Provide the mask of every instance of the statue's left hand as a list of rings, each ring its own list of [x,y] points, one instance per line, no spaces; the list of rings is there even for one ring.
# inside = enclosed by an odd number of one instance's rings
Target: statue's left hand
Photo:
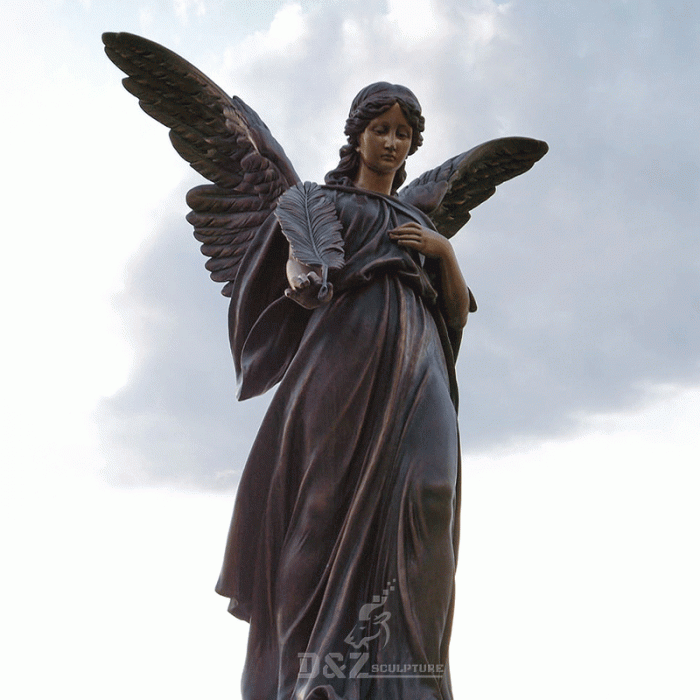
[[[409,222],[387,232],[390,238],[400,246],[412,249],[430,258],[444,258],[451,254],[451,245],[448,239],[437,232],[424,227],[416,222]]]
[[[400,246],[415,250],[429,258],[435,258],[439,260],[439,264],[441,284],[441,293],[443,308],[448,325],[456,329],[462,329],[466,323],[468,314],[471,307],[471,294],[463,278],[452,246],[449,240],[439,233],[424,227],[416,222],[410,222],[387,232],[390,238]]]

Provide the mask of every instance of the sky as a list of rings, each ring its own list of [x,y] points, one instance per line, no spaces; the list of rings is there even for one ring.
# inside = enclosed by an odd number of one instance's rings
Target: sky
[[[349,103],[360,88],[379,79],[406,84],[419,96],[426,119],[425,143],[407,163],[408,179],[492,137],[519,135],[547,140],[551,151],[530,172],[500,187],[453,240],[464,275],[480,305],[467,326],[458,362],[464,467],[458,602],[452,656],[455,695],[479,698],[697,698],[700,619],[698,548],[700,381],[700,257],[697,218],[700,175],[700,12],[694,3],[449,0],[306,2],[29,0],[3,3],[2,62],[5,251],[0,261],[4,319],[2,486],[4,671],[0,683],[5,698],[53,697],[58,687],[74,698],[237,697],[247,626],[225,614],[225,601],[213,593],[237,481],[269,397],[237,403],[226,329],[227,301],[208,277],[186,216],[185,191],[202,181],[171,148],[166,129],[143,113],[102,50],[102,31],[128,31],[148,37],[183,55],[230,93],[238,94],[261,115],[304,179],[319,181],[336,164]]]

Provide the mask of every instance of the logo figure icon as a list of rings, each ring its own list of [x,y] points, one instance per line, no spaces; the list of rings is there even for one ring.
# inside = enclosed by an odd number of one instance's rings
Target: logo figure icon
[[[387,583],[387,587],[382,592],[382,596],[373,596],[372,602],[364,604],[361,608],[358,617],[358,621],[344,641],[356,650],[362,648],[367,649],[371,641],[378,639],[383,632],[385,636],[384,642],[381,648],[387,647],[390,637],[390,631],[387,623],[391,617],[391,613],[383,609],[390,592],[395,589],[395,579]]]

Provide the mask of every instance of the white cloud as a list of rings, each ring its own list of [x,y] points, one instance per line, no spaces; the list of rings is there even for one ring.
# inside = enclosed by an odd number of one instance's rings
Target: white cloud
[[[144,7],[139,10],[139,26],[141,32],[147,32],[153,25],[154,19],[154,15],[153,10],[149,7]]]
[[[307,19],[299,3],[286,4],[276,12],[267,30],[263,31],[256,31],[236,46],[225,50],[225,64],[231,70],[238,70],[242,64],[248,64],[257,60],[266,60],[283,57],[288,60],[298,59],[303,54],[305,47],[303,42],[307,31]]]
[[[700,519],[696,505],[700,486],[697,461],[700,450],[697,428],[700,417],[700,389],[657,392],[656,400],[628,414],[602,415],[588,420],[589,433],[572,440],[551,441],[529,450],[465,459],[458,601],[451,658],[461,660],[453,669],[456,694],[485,697],[557,698],[563,695],[582,699],[594,697],[691,697],[698,692],[698,679],[692,675],[698,646],[700,568],[689,553],[696,550]]]
[[[183,25],[188,26],[190,14],[192,12],[198,17],[202,17],[206,12],[206,8],[204,0],[173,0],[176,15]]]
[[[438,39],[442,29],[442,23],[436,12],[436,4],[431,0],[388,0],[388,12],[385,19],[395,32],[394,39],[397,43],[415,41],[422,41],[428,39]]]
[[[264,48],[271,50],[284,51],[292,45],[303,38],[306,29],[306,25],[301,5],[297,3],[293,3],[282,8],[276,13],[267,33],[263,34],[264,39],[263,44]]]

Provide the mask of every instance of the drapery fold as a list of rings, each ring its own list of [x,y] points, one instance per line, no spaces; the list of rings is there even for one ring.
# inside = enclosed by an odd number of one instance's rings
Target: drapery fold
[[[283,297],[287,248],[275,222],[271,220],[242,265],[232,296],[231,339],[241,398],[256,395],[281,380],[258,433],[240,483],[217,592],[231,598],[231,613],[251,623],[243,680],[244,700],[308,700],[319,698],[451,699],[447,653],[454,601],[454,580],[459,532],[459,456],[453,350],[459,342],[458,334],[448,332],[439,310],[439,288],[422,267],[420,257],[396,246],[386,232],[412,219],[430,225],[420,212],[386,197],[344,187],[326,188],[343,225],[347,265],[333,276],[334,295],[330,303],[309,312]]]

